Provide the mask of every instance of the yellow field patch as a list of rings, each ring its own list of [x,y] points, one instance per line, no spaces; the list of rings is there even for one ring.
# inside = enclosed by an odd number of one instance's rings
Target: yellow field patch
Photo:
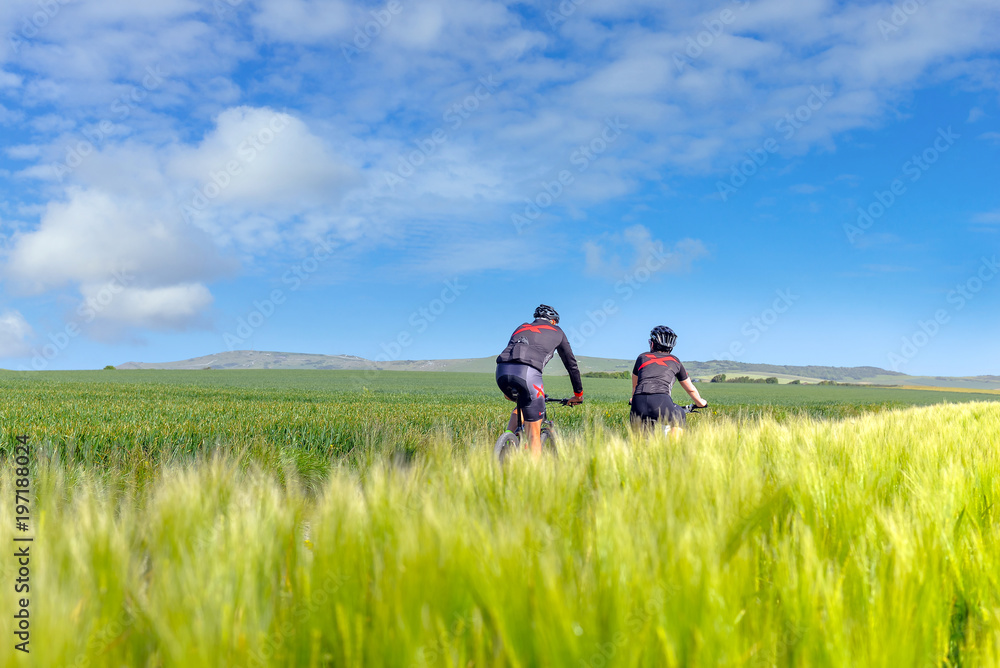
[[[979,389],[967,388],[942,387],[928,386],[914,386],[904,385],[899,387],[899,389],[916,390],[924,390],[948,392],[954,392],[980,394],[987,394],[1000,395],[1000,390]]]

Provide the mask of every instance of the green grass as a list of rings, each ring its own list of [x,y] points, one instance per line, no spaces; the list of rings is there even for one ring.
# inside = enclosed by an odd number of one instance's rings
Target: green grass
[[[132,485],[140,485],[159,466],[216,450],[233,453],[281,475],[289,466],[310,483],[322,481],[332,460],[363,468],[380,453],[410,458],[431,439],[442,434],[463,445],[493,441],[505,422],[511,405],[501,398],[491,375],[458,373],[245,370],[241,371],[103,371],[0,375],[5,400],[0,411],[6,429],[4,442],[10,447],[15,433],[26,432],[56,458],[108,471],[110,462],[127,461]],[[692,418],[692,422],[726,416],[745,421],[768,417],[781,421],[801,414],[825,418],[842,418],[911,405],[998,399],[992,395],[872,388],[700,384],[712,407],[710,414]],[[580,431],[596,423],[623,435],[628,427],[629,380],[586,379],[587,404],[578,409],[554,408],[550,414],[568,431]],[[572,392],[567,377],[554,377],[546,380],[548,393],[566,397]]]
[[[364,468],[379,454],[410,458],[432,439],[443,435],[465,446],[493,441],[506,421],[511,405],[501,397],[491,375],[458,373],[245,370],[241,371],[103,371],[0,375],[5,400],[0,410],[5,428],[4,443],[11,447],[15,433],[26,433],[57,459],[107,471],[111,462],[128,461],[129,486],[141,485],[160,466],[183,461],[198,453],[222,451],[281,475],[290,468],[310,484],[322,482],[332,461]],[[692,417],[692,422],[725,416],[746,422],[768,417],[779,421],[802,415],[823,418],[843,418],[912,405],[942,404],[942,411],[952,410],[952,403],[998,399],[988,394],[849,387],[700,384],[701,390],[713,406],[707,415]],[[556,408],[550,412],[561,428],[576,433],[598,423],[620,435],[627,431],[630,380],[586,379],[586,404],[578,409]],[[567,397],[572,391],[567,377],[547,378],[548,393]]]
[[[2,376],[4,451],[16,433],[29,432],[35,447],[30,662],[11,649],[13,558],[0,559],[0,582],[5,583],[0,664],[30,666],[386,666],[716,666],[974,666],[1000,663],[1000,405],[973,394],[838,387],[701,385],[716,414],[697,416],[679,441],[636,434],[625,427],[628,381],[588,379],[585,407],[553,410],[562,437],[559,460],[518,458],[501,470],[489,452],[509,409],[486,376],[467,373],[197,372],[100,372]],[[0,503],[0,544],[11,545],[14,504]],[[0,475],[0,499],[14,499],[9,453]],[[567,379],[551,379],[551,394],[569,392]]]

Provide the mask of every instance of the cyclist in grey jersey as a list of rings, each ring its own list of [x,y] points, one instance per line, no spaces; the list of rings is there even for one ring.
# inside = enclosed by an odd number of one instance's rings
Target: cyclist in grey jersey
[[[545,416],[545,395],[542,378],[542,370],[557,352],[569,373],[575,396],[569,400],[570,405],[582,403],[583,387],[578,365],[564,332],[558,327],[559,315],[553,308],[543,304],[534,311],[534,322],[521,324],[511,336],[507,345],[497,358],[496,380],[499,387],[507,399],[516,402],[517,407],[512,413],[508,428],[511,432],[518,427],[518,411],[520,410],[533,452],[541,454],[541,421]]]
[[[669,327],[657,326],[650,333],[650,351],[639,355],[634,365],[632,374],[633,386],[633,395],[630,400],[632,421],[648,427],[658,421],[667,421],[679,434],[686,425],[686,416],[684,410],[673,402],[671,393],[674,382],[678,381],[699,408],[708,405],[693,384],[680,360],[671,353],[676,341],[676,335]]]

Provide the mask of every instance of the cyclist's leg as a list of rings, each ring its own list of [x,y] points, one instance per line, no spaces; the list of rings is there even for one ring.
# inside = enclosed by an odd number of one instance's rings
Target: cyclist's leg
[[[513,409],[507,428],[508,431],[512,432],[516,432],[518,425],[517,409]]]
[[[659,425],[667,424],[671,426],[670,435],[679,435],[683,433],[684,421],[684,413],[682,409],[674,404],[670,396],[666,394],[653,394],[649,395],[634,395],[632,405],[632,416],[634,421],[641,421],[643,428],[653,428]]]
[[[525,422],[525,429],[529,438],[530,449],[535,456],[540,456],[542,451],[541,444],[541,429],[542,421],[540,420],[530,422]]]
[[[515,407],[511,414],[508,425],[507,430],[514,433],[519,425],[518,416],[518,409]],[[509,401],[515,401],[505,394],[504,398]]]
[[[520,421],[518,417],[518,410],[527,395],[527,388],[523,376],[522,365],[498,364],[496,372],[496,383],[506,399],[516,404],[509,420],[507,430],[514,433],[520,425]]]
[[[542,375],[540,371],[527,366],[525,380],[529,393],[529,402],[522,406],[522,415],[524,419],[525,430],[528,434],[531,451],[536,455],[541,455],[541,426],[546,414],[545,405],[545,398]]]
[[[686,414],[683,408],[674,403],[670,395],[664,395],[663,405],[661,409],[662,413],[662,420],[669,423],[671,427],[670,433],[671,437],[678,438],[682,436],[686,427]]]
[[[650,407],[650,395],[641,394],[633,396],[630,412],[631,421],[633,425],[645,431],[653,427],[657,417],[657,413]]]
[[[512,411],[511,416],[508,423],[507,430],[511,432],[515,432],[520,425],[520,421],[518,415],[518,410],[519,410],[516,406]],[[504,397],[510,401],[514,401],[508,397]]]

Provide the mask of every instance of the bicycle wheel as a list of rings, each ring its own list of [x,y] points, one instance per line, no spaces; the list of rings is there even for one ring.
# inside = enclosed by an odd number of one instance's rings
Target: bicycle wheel
[[[556,439],[554,434],[547,426],[541,430],[541,441],[542,451],[557,457],[558,453],[556,446]]]
[[[501,464],[503,464],[507,456],[518,449],[520,445],[519,439],[516,434],[509,432],[505,432],[497,441],[494,448],[494,455]]]

